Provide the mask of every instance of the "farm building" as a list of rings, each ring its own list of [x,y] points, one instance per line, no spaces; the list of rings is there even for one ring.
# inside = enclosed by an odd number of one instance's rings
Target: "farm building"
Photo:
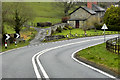
[[[80,7],[75,10],[71,13],[70,14],[70,19],[66,22],[69,24],[74,28],[81,28],[87,24],[85,23],[89,20],[92,20],[93,17],[97,17],[95,18],[99,17],[99,18],[103,17],[105,13],[105,9],[104,9],[97,5],[97,3],[93,2],[95,3],[89,2],[87,3],[87,7]],[[92,25],[91,27],[93,27]]]

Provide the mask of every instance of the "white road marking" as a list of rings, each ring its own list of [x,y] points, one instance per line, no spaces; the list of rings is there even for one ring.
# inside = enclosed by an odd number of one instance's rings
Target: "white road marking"
[[[35,73],[36,73],[37,78],[41,77],[40,76],[40,74],[37,67],[37,64],[38,64],[43,74],[44,78],[50,79],[49,78],[49,77],[46,72],[39,60],[39,57],[46,52],[51,50],[63,47],[68,46],[75,44],[86,42],[92,41],[90,40],[86,40],[84,41],[83,41],[72,43],[67,44],[55,47],[43,50],[37,53],[32,57],[32,61]],[[111,75],[100,70],[88,65],[87,67],[88,67],[97,71],[105,75],[110,77],[111,78],[115,78],[115,77]],[[99,38],[95,39],[91,39],[94,40],[98,40],[103,39],[105,38]],[[35,60],[36,58],[37,62],[37,63],[36,65]],[[113,37],[108,37],[111,38]],[[83,64],[82,62],[81,64]],[[84,64],[85,66],[85,63]]]
[[[37,55],[37,54],[32,57],[32,62],[35,73],[37,77],[37,78],[41,78],[41,77],[37,68],[37,66],[35,62],[35,60],[34,60]]]
[[[25,47],[21,47],[9,50],[2,52],[0,54],[1,55],[8,52],[13,51],[19,49],[21,49],[26,47],[28,46],[23,46]]]
[[[74,57],[75,54],[80,51],[84,49],[89,48],[87,47],[80,49],[74,52],[71,56],[72,59],[77,62],[85,66],[98,72],[107,76],[111,78],[117,78],[107,73],[96,68],[89,65],[85,63],[80,61]],[[102,43],[98,43],[90,46],[94,46],[100,44]]]

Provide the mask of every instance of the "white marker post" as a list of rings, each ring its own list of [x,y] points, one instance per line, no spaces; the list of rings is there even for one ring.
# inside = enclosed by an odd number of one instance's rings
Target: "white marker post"
[[[5,49],[7,49],[7,40],[11,37],[7,34],[4,35],[6,36],[5,43]]]
[[[106,25],[105,23],[101,29],[104,29],[104,42],[106,42],[105,35],[105,29],[108,29]]]
[[[17,46],[17,39],[21,36],[17,33],[15,33],[14,38],[15,38],[14,43],[15,41],[15,46]]]
[[[5,49],[7,49],[7,41],[5,41]]]

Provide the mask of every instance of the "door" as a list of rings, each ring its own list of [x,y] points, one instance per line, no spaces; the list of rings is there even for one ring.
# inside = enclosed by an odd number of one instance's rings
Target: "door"
[[[76,26],[74,27],[79,28],[79,20],[76,20]]]

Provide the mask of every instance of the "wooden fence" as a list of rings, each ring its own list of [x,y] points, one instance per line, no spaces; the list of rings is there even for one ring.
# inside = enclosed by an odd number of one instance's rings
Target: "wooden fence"
[[[106,49],[114,53],[119,54],[120,52],[120,37],[115,37],[117,38],[110,39],[106,41]]]

